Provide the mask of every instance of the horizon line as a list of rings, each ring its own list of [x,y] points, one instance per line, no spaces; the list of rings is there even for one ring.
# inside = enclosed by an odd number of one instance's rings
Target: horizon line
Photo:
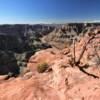
[[[77,21],[76,19],[76,21],[72,20],[73,21],[64,20],[66,21],[24,21],[12,22],[14,21],[10,22],[1,22],[0,25],[9,24],[31,24],[29,25],[33,24],[31,25],[38,24],[62,24],[75,23],[100,23],[100,20],[81,20]]]
[[[30,25],[43,24],[63,24],[76,23],[100,23],[100,21],[74,21],[76,22],[72,21],[74,22],[63,22],[59,23],[55,22],[48,23],[50,22],[42,22],[38,23],[40,22],[36,23],[0,23],[0,25],[18,25],[16,24],[22,25],[20,24],[24,25],[22,24]]]

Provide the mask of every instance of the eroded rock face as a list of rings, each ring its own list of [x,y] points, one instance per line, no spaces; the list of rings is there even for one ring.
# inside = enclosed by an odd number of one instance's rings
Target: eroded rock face
[[[3,50],[10,50],[16,52],[23,52],[31,50],[44,49],[52,47],[61,48],[65,48],[70,45],[72,44],[72,39],[77,36],[85,34],[89,27],[90,28],[91,26],[94,27],[100,26],[98,22],[98,24],[93,23],[95,24],[90,23],[92,24],[76,23],[68,23],[70,24],[65,24],[57,25],[53,24],[49,25],[19,25],[0,25],[0,49]],[[84,32],[85,30],[85,33]]]
[[[61,50],[54,48],[39,51],[34,54],[29,60],[27,65],[27,69],[24,70],[23,74],[16,78],[10,78],[9,80],[7,76],[1,76],[0,79],[0,100],[99,100],[100,96],[100,79],[99,81],[100,75],[100,71],[99,73],[100,67],[100,61],[98,57],[100,57],[100,38],[100,34],[96,34],[96,38],[94,39],[87,45],[86,50],[81,60],[81,64],[83,65],[87,64],[90,66],[86,67],[83,67],[83,70],[79,68],[76,66],[71,67],[70,61],[72,60],[73,54],[73,44],[71,47]],[[11,58],[17,60],[24,61],[28,57],[27,53],[23,53],[22,55],[18,54],[6,53],[5,54],[4,51],[0,53],[1,54],[0,63],[4,64],[11,60]],[[76,41],[75,50],[76,48],[76,59],[78,59],[81,52],[82,48],[89,38],[90,37],[86,34],[83,38],[82,36],[79,41]],[[49,68],[43,73],[39,73],[37,72],[37,68],[38,64],[41,64],[46,62],[49,66]],[[6,65],[6,69],[9,68]],[[14,65],[13,67],[10,68],[14,68]],[[2,60],[5,59],[7,60]],[[97,77],[92,77],[95,76]]]
[[[16,36],[23,37],[27,35],[32,35],[33,34],[39,37],[40,36],[43,34],[44,34],[48,33],[54,29],[52,26],[48,25],[42,25],[38,24],[34,25],[22,24],[18,24],[12,25],[6,24],[4,25],[0,25],[0,35],[5,35]]]
[[[48,36],[44,36],[42,40],[43,40],[48,43],[54,47],[61,49],[65,48],[71,45],[73,41],[72,41],[74,37],[78,35],[78,34],[77,30],[78,32],[77,28],[78,27],[76,27],[72,25],[73,26],[68,25],[64,25],[59,28],[55,28],[55,30],[47,35]]]
[[[1,76],[0,91],[0,99],[3,100],[40,100],[38,99],[43,100],[99,100],[100,96],[100,81],[98,78],[94,78],[93,75],[98,76],[100,79],[100,71],[99,73],[100,68],[100,64],[93,64],[89,65],[89,67],[83,69],[87,72],[85,73],[76,66],[77,67],[73,66],[73,68],[70,64],[70,60],[73,54],[73,48],[71,47],[63,50],[59,50],[54,48],[49,49],[40,51],[35,53],[30,59],[27,66],[30,70],[32,72],[28,72],[19,77],[14,79],[12,78],[6,81],[2,81],[3,79]],[[87,63],[84,59],[88,59],[88,54],[94,54],[94,48],[92,47],[90,47],[90,45],[94,46],[95,44],[98,55],[99,53],[100,55],[100,51],[98,47],[100,45],[96,42],[99,42],[100,40],[99,38],[96,38],[96,40],[94,39],[88,44],[87,49],[85,52],[84,56],[82,57],[81,61],[83,64],[83,65]],[[43,73],[39,73],[37,72],[37,68],[38,64],[44,63],[44,62],[48,63],[49,67],[49,68],[53,69],[49,72],[50,71],[46,71]],[[76,57],[77,59],[80,52],[81,52],[80,48],[82,48],[84,44],[84,40],[87,40],[87,36],[86,36],[79,41],[81,42],[77,42],[76,45],[76,51],[77,55]],[[99,33],[95,36],[99,37]],[[95,57],[93,56],[90,58],[92,59]],[[66,51],[67,53],[64,52]]]
[[[6,76],[9,72],[14,74],[17,75],[19,74],[19,68],[17,64],[17,59],[15,57],[14,52],[10,52],[9,50],[9,52],[5,51],[0,51],[0,75],[5,75],[6,73]]]
[[[85,51],[83,56],[81,60],[82,62],[87,63],[91,65],[96,64],[98,65],[100,61],[97,60],[100,60],[99,56],[100,58],[100,37],[99,39],[100,35],[100,34],[96,34],[96,37],[95,35],[96,39],[95,37],[94,39],[90,41],[88,45],[86,47],[86,51]],[[87,33],[82,39],[81,37],[80,42],[76,42],[76,48],[75,48],[77,52],[76,53],[76,57],[78,58],[83,48],[83,47],[88,40],[89,40],[90,36],[88,36]]]
[[[92,33],[92,32],[99,30],[100,28],[100,24],[98,23],[99,24],[95,23],[71,23],[67,24],[61,25],[56,26],[54,30],[42,38],[42,41],[48,43],[53,47],[60,48],[58,49],[63,49],[67,47],[71,46],[72,42],[73,44],[73,39],[77,37],[79,38],[82,37],[88,32]],[[99,28],[99,29],[95,30],[97,28]]]
[[[39,25],[0,25],[0,56],[1,54],[0,63],[0,73],[1,75],[6,74],[8,74],[10,72],[16,74],[20,73],[20,67],[22,70],[22,68],[27,66],[27,62],[31,55],[32,55],[38,50],[49,48],[52,47],[46,43],[42,43],[40,39],[38,38],[45,34],[45,32],[47,33],[53,29],[51,26]],[[26,30],[26,34],[25,32]]]
[[[24,47],[26,46],[25,45],[23,40],[19,37],[12,36],[8,36],[0,35],[0,50],[7,51],[20,52],[24,52],[24,51],[28,49]]]

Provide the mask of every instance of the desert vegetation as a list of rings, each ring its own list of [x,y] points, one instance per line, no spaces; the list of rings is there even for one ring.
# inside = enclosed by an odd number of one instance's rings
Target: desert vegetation
[[[37,71],[40,73],[42,73],[46,71],[49,66],[48,63],[44,62],[45,63],[38,64],[37,67]]]

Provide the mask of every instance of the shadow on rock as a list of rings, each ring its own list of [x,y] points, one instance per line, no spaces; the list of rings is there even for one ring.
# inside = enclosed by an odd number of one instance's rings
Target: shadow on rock
[[[17,61],[15,57],[14,52],[8,51],[0,51],[0,75],[5,75],[9,73],[12,73],[12,75],[18,75],[19,74],[19,70],[20,70],[17,64]]]

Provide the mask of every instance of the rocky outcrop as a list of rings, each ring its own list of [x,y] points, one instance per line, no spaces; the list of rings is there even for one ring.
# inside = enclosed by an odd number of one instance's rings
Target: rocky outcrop
[[[97,27],[100,24],[93,24],[75,23],[69,23],[71,24],[57,25],[53,24],[49,25],[0,25],[0,53],[2,56],[0,60],[1,60],[0,65],[2,69],[1,71],[0,69],[0,74],[5,73],[14,72],[15,74],[15,72],[12,68],[13,67],[14,69],[14,66],[16,71],[16,66],[20,66],[18,68],[18,74],[20,68],[23,69],[23,67],[26,67],[28,59],[36,52],[41,50],[49,48],[54,47],[61,49],[71,46],[71,45],[73,42],[73,38],[77,36],[79,36],[79,40],[82,33],[83,37],[85,34],[83,35],[84,32],[83,31],[86,30],[85,32],[86,33],[88,29]],[[6,72],[3,71],[3,67],[4,69],[7,67],[7,70]],[[12,63],[12,58],[15,61],[13,62]],[[8,62],[10,62],[9,64],[8,66]],[[66,50],[65,53],[63,54],[66,54]],[[11,68],[11,70],[8,70],[8,69],[10,69]],[[10,55],[11,53],[11,57]]]
[[[63,25],[59,28],[55,28],[55,30],[42,38],[42,40],[48,43],[54,47],[61,49],[65,48],[71,45],[73,41],[73,38],[77,36],[78,36],[79,32],[83,31],[81,29],[82,29],[84,28],[80,28],[80,30],[79,29],[77,26],[71,25]]]
[[[28,68],[30,69],[30,73],[29,71],[24,72],[24,74],[23,75],[16,78],[11,78],[8,80],[4,80],[6,76],[4,76],[0,77],[0,100],[46,100],[99,100],[100,98],[100,71],[99,73],[100,67],[100,58],[99,60],[100,54],[100,38],[100,34],[96,34],[94,39],[91,40],[87,46],[84,54],[81,60],[81,67],[75,66],[72,67],[70,63],[71,59],[72,61],[73,53],[73,45],[70,47],[63,50],[61,50],[54,48],[44,50],[34,53],[36,54],[32,56],[28,62],[27,67]],[[78,59],[81,52],[82,48],[87,40],[91,37],[87,34],[82,38],[80,38],[80,41],[76,41],[75,45],[76,55],[76,59]],[[48,68],[44,73],[38,73],[37,70],[37,66],[43,63],[47,63],[49,67]],[[87,64],[89,65],[87,66],[83,66]]]
[[[40,37],[44,34],[45,34],[52,30],[52,27],[51,26],[39,25],[0,25],[0,56],[1,54],[0,61],[0,74],[2,75],[10,73],[17,75],[21,73],[21,70],[27,66],[27,62],[31,55],[35,54],[33,53],[39,50],[44,49],[51,47],[51,46],[46,43],[42,43],[40,39],[38,38]]]

